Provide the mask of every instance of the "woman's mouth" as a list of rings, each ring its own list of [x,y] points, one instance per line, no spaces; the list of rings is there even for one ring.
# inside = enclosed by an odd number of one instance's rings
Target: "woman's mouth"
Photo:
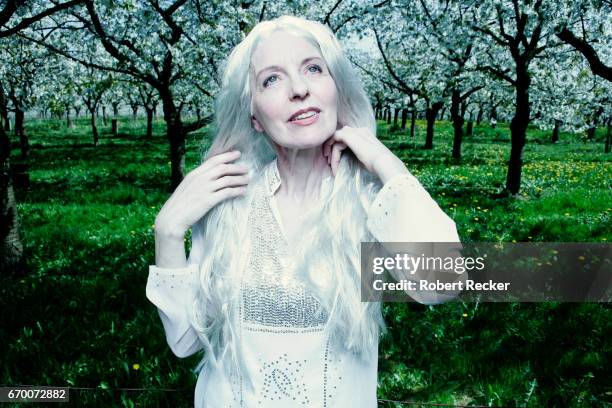
[[[309,111],[300,115],[294,119],[288,122],[299,126],[306,126],[310,125],[314,123],[319,119],[320,113],[320,112],[313,111]]]

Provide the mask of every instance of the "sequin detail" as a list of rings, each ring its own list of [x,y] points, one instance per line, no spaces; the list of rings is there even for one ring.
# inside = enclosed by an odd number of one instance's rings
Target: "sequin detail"
[[[303,370],[306,360],[290,360],[285,352],[275,360],[267,362],[260,360],[260,367],[259,371],[263,380],[263,384],[260,390],[258,404],[265,406],[265,401],[285,401],[292,404],[299,404],[305,406],[310,406],[309,392],[304,379]]]
[[[266,326],[265,328],[245,325],[246,330],[261,331],[274,331],[281,328],[286,330],[311,329],[318,326],[322,329],[328,318],[327,313],[316,298],[305,290],[305,286],[295,275],[293,268],[288,265],[283,265],[282,259],[288,259],[288,248],[279,226],[272,212],[268,195],[260,191],[255,194],[251,203],[248,222],[251,246],[247,267],[241,286],[242,303],[240,312],[243,322]],[[278,184],[276,166],[272,165],[266,185],[270,193]]]

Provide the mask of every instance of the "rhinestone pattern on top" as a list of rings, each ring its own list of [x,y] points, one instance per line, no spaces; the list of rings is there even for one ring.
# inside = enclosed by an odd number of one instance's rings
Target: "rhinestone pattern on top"
[[[242,305],[241,311],[243,322],[252,323],[269,327],[259,329],[247,326],[247,329],[254,330],[275,331],[271,328],[301,329],[322,326],[327,322],[328,316],[318,300],[310,293],[306,291],[305,286],[295,275],[290,263],[284,265],[281,259],[289,259],[287,245],[270,207],[269,196],[258,191],[251,203],[248,223],[251,242],[251,251],[241,289]],[[271,191],[278,186],[278,173],[271,171],[267,186]]]

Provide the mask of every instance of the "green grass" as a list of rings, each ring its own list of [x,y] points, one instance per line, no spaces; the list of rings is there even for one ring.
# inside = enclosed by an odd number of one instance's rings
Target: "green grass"
[[[154,263],[153,220],[168,196],[170,169],[163,122],[156,122],[152,141],[144,138],[145,121],[121,117],[119,137],[111,138],[109,126],[99,121],[101,145],[93,147],[87,118],[80,118],[73,129],[66,129],[63,121],[30,121],[27,125],[32,150],[29,158],[30,190],[16,190],[29,271],[22,276],[4,278],[0,291],[0,308],[3,314],[0,335],[4,349],[0,359],[0,383],[94,387],[94,390],[71,390],[71,406],[192,406],[195,378],[191,371],[200,356],[178,359],[169,351],[157,312],[144,296],[148,265]],[[537,407],[612,406],[610,365],[612,316],[606,304],[449,304],[432,307],[392,303],[384,305],[389,334],[381,339],[379,367],[379,398],[439,403]],[[496,129],[476,125],[473,136],[464,138],[461,162],[451,159],[452,127],[448,122],[438,122],[433,150],[423,150],[425,123],[418,121],[415,141],[403,132],[390,132],[386,124],[379,122],[379,137],[402,159],[440,205],[455,220],[463,241],[507,241],[606,242],[612,238],[610,214],[612,210],[612,155],[603,153],[603,132],[599,129],[594,142],[584,143],[582,135],[560,133],[561,142],[551,145],[548,132],[530,128],[525,149],[521,195],[517,198],[496,198],[505,183],[509,143],[508,127],[500,123]],[[188,171],[198,166],[201,149],[209,144],[207,129],[188,136],[186,166]],[[116,391],[115,388],[146,388],[150,391]],[[19,162],[19,150],[13,150],[13,162]]]

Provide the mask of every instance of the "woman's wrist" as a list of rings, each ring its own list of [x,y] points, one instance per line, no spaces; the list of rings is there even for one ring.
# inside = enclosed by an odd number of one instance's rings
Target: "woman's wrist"
[[[155,243],[156,265],[161,268],[181,268],[187,266],[184,242],[185,231],[181,233],[181,229],[175,227],[169,228],[167,224],[156,220],[155,227]]]
[[[403,162],[396,156],[390,152],[386,155],[380,155],[374,163],[373,168],[374,168],[374,172],[379,178],[384,185],[389,180],[398,174],[405,174],[409,175],[410,173]]]
[[[155,221],[155,230],[156,236],[165,239],[172,240],[170,239],[178,240],[182,241],[188,229],[180,226],[174,222],[170,222],[161,214],[159,214]]]
[[[155,236],[155,246],[156,266],[163,268],[182,268],[187,266],[184,240],[182,239],[178,240],[164,235],[156,233]]]

